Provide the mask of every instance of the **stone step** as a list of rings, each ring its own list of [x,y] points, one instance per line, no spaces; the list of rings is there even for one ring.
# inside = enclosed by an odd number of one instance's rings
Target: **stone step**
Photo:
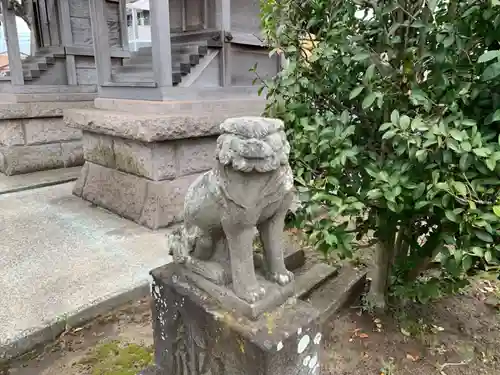
[[[40,77],[40,71],[35,69],[33,70],[23,69],[23,76],[25,80],[33,80],[31,79],[36,78]],[[6,73],[6,76],[10,77],[11,73],[10,71]]]
[[[146,63],[142,64],[126,65],[116,68],[116,73],[147,73],[153,71],[153,67],[152,63]],[[189,74],[191,70],[191,65],[184,63],[173,63],[172,68],[173,72],[179,72],[183,75]]]
[[[153,71],[145,71],[143,72],[117,72],[112,75],[112,81],[121,83],[128,82],[154,82],[154,76]],[[179,71],[172,71],[172,80],[174,85],[180,83],[182,78],[182,73]]]
[[[40,62],[26,63],[23,62],[23,69],[26,70],[32,70],[47,71],[48,69],[48,64]]]
[[[172,55],[172,59],[173,63],[188,63],[191,65],[197,65],[200,60],[200,55],[198,54],[180,53],[176,53]],[[123,65],[131,65],[148,63],[152,64],[152,55],[133,55],[131,58],[124,60]]]
[[[187,43],[171,44],[172,54],[179,52],[189,52],[193,53],[198,54],[202,56],[206,55],[208,51],[208,47],[205,40],[205,42]],[[141,47],[135,54],[143,56],[148,56],[152,55],[152,47],[148,46],[149,47]]]

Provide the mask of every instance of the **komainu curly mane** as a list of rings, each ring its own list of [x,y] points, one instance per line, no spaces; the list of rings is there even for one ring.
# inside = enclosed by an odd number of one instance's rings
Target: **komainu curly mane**
[[[235,119],[228,119],[221,126],[222,134],[218,139],[216,153],[216,157],[220,163],[226,166],[230,165],[234,170],[242,172],[269,172],[277,169],[282,165],[287,165],[290,147],[285,135],[283,121],[276,119],[264,119],[260,117],[245,117],[243,122],[241,118]]]

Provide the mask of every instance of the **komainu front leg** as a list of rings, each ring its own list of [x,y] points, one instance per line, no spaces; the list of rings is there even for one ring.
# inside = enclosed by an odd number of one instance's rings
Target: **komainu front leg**
[[[285,198],[280,208],[275,214],[275,215],[259,224],[258,227],[262,244],[264,249],[265,259],[267,264],[268,276],[269,279],[281,285],[289,284],[293,279],[294,274],[286,269],[284,258],[284,222],[287,211],[293,197],[291,194]]]
[[[240,298],[250,303],[253,303],[264,297],[265,291],[259,284],[256,277],[253,258],[253,242],[254,234],[253,227],[243,227],[229,223],[223,223],[223,225],[229,249],[233,289],[236,295]]]

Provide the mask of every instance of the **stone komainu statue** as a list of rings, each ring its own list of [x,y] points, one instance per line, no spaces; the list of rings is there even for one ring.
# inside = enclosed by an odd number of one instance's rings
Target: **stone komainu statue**
[[[256,228],[260,236],[264,251],[265,267],[268,279],[282,285],[292,282],[293,274],[286,269],[284,261],[283,242],[284,219],[293,199],[293,177],[288,161],[290,149],[284,130],[284,125],[281,120],[257,117],[228,118],[221,126],[222,133],[217,142],[215,166],[196,180],[190,187],[185,198],[183,227],[170,237],[170,246],[175,262],[188,264],[195,261],[199,264],[221,261],[214,254],[222,252],[230,265],[230,276],[235,294],[245,301],[252,303],[263,297],[265,291],[259,284],[256,277],[253,258],[253,243]]]

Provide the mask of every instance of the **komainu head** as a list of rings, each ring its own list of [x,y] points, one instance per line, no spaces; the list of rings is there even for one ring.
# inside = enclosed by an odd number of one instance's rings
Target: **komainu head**
[[[260,117],[240,117],[228,119],[221,124],[222,133],[219,137],[217,142],[216,157],[220,163],[226,166],[230,166],[235,170],[242,172],[269,172],[277,169],[283,165],[287,165],[290,147],[285,135],[283,121],[276,119],[272,119]]]

